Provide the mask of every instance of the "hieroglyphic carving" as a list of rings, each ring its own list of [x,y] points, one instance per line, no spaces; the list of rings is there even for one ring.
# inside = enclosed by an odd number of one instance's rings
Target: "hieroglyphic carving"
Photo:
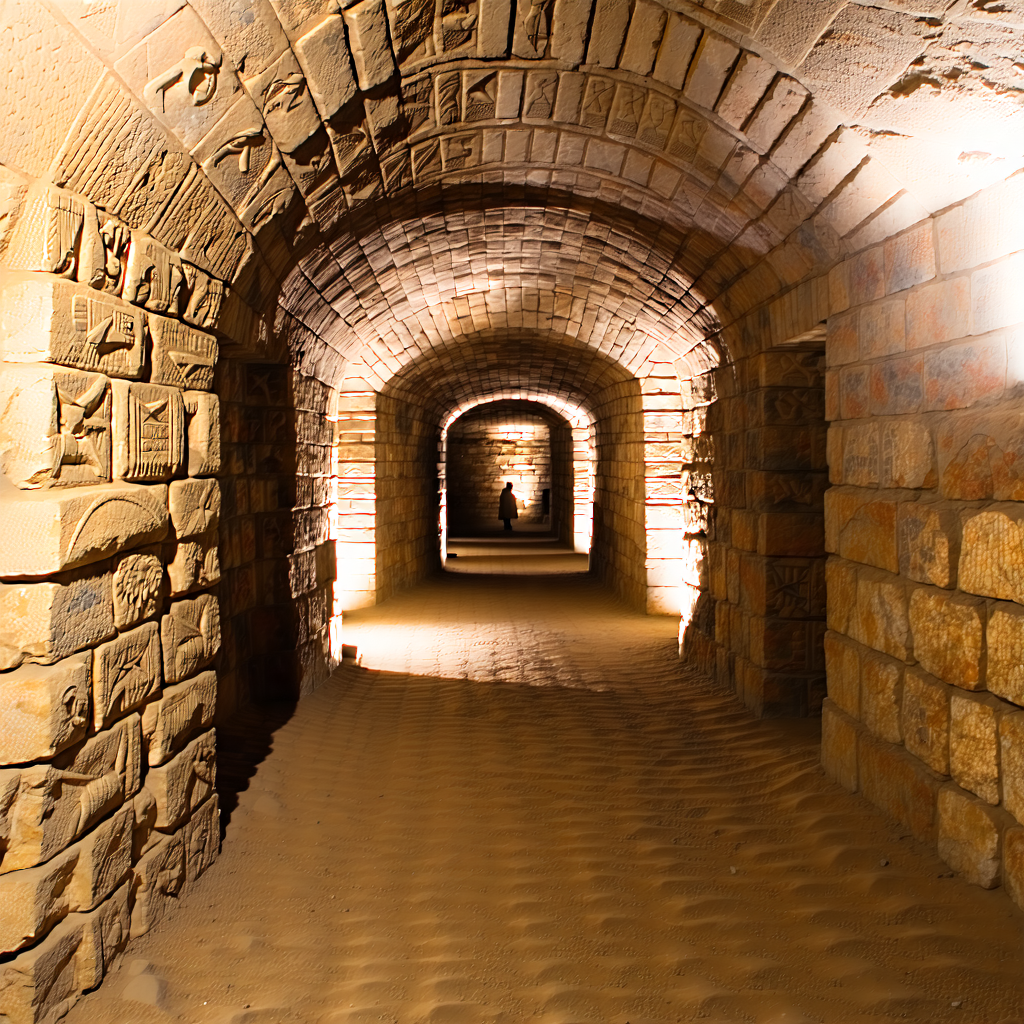
[[[554,72],[532,72],[527,75],[523,107],[523,118],[548,120],[553,114],[558,81],[558,75]]]
[[[157,550],[121,554],[115,558],[112,581],[113,593],[114,623],[119,630],[125,630],[154,615],[159,611],[162,603],[164,569]]]
[[[183,263],[183,267],[188,289],[189,299],[187,307],[183,315],[186,321],[199,328],[210,328],[216,326],[224,296],[225,290],[222,282],[189,263]]]
[[[154,311],[178,313],[182,304],[182,297],[186,283],[185,273],[180,257],[150,237],[138,232],[133,232],[128,254],[123,291],[123,297],[128,301]]]
[[[307,199],[307,204],[311,208],[322,200],[323,196],[338,187],[339,179],[329,137],[325,130],[320,130],[291,152],[282,154],[285,165],[298,187],[299,192]]]
[[[176,537],[180,539],[203,534],[218,524],[221,505],[221,495],[219,483],[214,479],[191,479],[174,481],[169,485],[169,504],[171,520]]]
[[[205,535],[179,540],[174,549],[173,556],[167,564],[167,573],[170,584],[171,597],[175,597],[195,589],[209,587],[220,580],[220,569],[217,533],[212,531]]]
[[[616,89],[615,96],[612,106],[610,122],[608,126],[608,133],[632,138],[637,135],[647,96],[644,90],[625,84],[619,84]]]
[[[461,75],[457,72],[447,72],[437,76],[435,81],[436,89],[436,116],[437,124],[441,126],[456,123],[460,120],[459,102],[461,86]]]
[[[212,723],[215,710],[217,686],[216,672],[209,669],[182,683],[165,687],[159,699],[147,705],[142,717],[142,728],[149,766],[165,763],[197,730],[208,728]]]
[[[219,606],[216,594],[204,593],[193,598],[174,601],[161,621],[161,637],[164,667],[164,678],[166,683],[180,682],[193,674],[212,660],[219,648],[221,639]]]
[[[151,767],[146,778],[146,788],[152,792],[157,806],[156,827],[162,830],[176,829],[211,795],[215,782],[215,730],[210,730],[192,740],[181,751],[165,764]]]
[[[182,59],[148,82],[143,91],[144,98],[152,106],[159,105],[160,113],[166,113],[166,94],[173,88],[180,86],[186,90],[191,106],[202,106],[213,98],[222,61],[222,55],[209,56],[203,46],[194,46],[186,50]]]
[[[472,45],[475,41],[475,30],[477,26],[477,4],[468,0],[441,0],[439,17],[441,48],[447,55],[464,46]]]
[[[585,127],[604,129],[607,124],[612,108],[612,104],[615,92],[615,82],[599,76],[591,76],[587,81],[580,116],[580,124]]]
[[[188,474],[195,477],[213,475],[220,472],[221,458],[219,400],[216,395],[203,392],[185,392],[184,397],[188,421]]]
[[[410,137],[420,130],[434,127],[433,108],[433,81],[430,75],[423,74],[409,78],[403,78],[401,84],[402,111],[406,122],[406,136]]]
[[[112,296],[105,296],[88,287],[57,278],[31,274],[19,275],[10,274],[3,283],[0,295],[0,330],[5,360],[13,362],[54,362],[119,377],[134,378],[140,376],[143,356],[144,313]]]
[[[488,73],[466,72],[464,76],[463,120],[468,122],[493,119],[497,93],[497,73]]]
[[[218,795],[215,791],[207,800],[194,811],[191,818],[183,830],[185,838],[186,852],[186,868],[187,878],[190,883],[196,880],[215,860],[220,848],[220,820]]]
[[[155,481],[169,478],[180,470],[186,457],[186,427],[184,401],[180,392],[173,388],[150,384],[115,381],[113,385],[113,426],[114,438],[113,471],[117,478],[140,481]]]
[[[156,840],[134,866],[132,881],[133,899],[131,917],[131,935],[133,939],[145,934],[155,927],[173,905],[186,880],[186,851],[183,830],[168,836],[153,833]]]
[[[442,168],[440,146],[440,139],[433,138],[413,148],[412,155],[412,164],[414,179],[418,182],[433,175],[441,172]]]
[[[768,615],[786,618],[801,618],[815,613],[811,605],[812,593],[811,566],[807,564],[784,562],[769,560],[766,565],[766,599]]]
[[[148,319],[153,341],[151,379],[156,383],[171,385],[181,388],[208,390],[212,389],[214,369],[218,355],[218,343],[212,335],[203,333],[174,320],[155,316]]]
[[[27,665],[5,674],[0,689],[0,764],[16,764],[49,758],[72,743],[84,738],[88,718],[91,658],[88,652],[69,657],[50,666]]]
[[[678,157],[687,162],[692,162],[707,130],[708,123],[690,113],[684,108],[679,111],[671,133],[667,150],[670,155]]]
[[[397,62],[402,68],[426,57],[432,57],[435,53],[434,29],[435,15],[435,0],[387,0],[386,6]]]
[[[672,128],[677,105],[670,99],[655,91],[649,91],[643,112],[638,133],[639,140],[648,145],[661,149],[665,148]]]
[[[31,186],[23,202],[20,216],[6,253],[6,265],[13,270],[39,271],[73,278],[77,269],[80,244],[86,212],[86,204],[80,199],[51,185],[40,183]]]
[[[111,408],[109,381],[105,376],[48,365],[13,365],[6,366],[0,378],[0,468],[18,488],[29,489],[99,483],[110,480],[111,440],[110,436]]]
[[[147,622],[96,648],[93,654],[92,685],[92,714],[93,728],[98,732],[136,708],[161,689],[161,659],[159,629],[156,622]]]
[[[479,134],[471,134],[442,139],[442,156],[444,169],[447,171],[464,169],[475,166],[480,162],[481,138]]]
[[[552,7],[552,0],[518,0],[516,20],[513,36],[513,52],[516,56],[533,59],[545,56],[550,35],[550,23]]]
[[[255,79],[245,83],[263,117],[279,149],[285,153],[292,153],[321,127],[321,121],[314,106],[306,80],[291,50],[287,50],[273,65]]]
[[[0,793],[7,794],[0,810],[0,825],[7,840],[5,849],[0,852],[0,874],[41,863],[66,847],[91,826],[131,797],[139,788],[141,771],[141,722],[138,714],[132,714],[80,745],[66,750],[49,763],[23,768],[0,769]]]
[[[83,233],[81,266],[88,269],[88,280],[80,273],[79,278],[99,290],[118,295],[122,293],[124,274],[131,237],[130,228],[111,217],[104,216],[99,224],[98,230],[88,230]]]

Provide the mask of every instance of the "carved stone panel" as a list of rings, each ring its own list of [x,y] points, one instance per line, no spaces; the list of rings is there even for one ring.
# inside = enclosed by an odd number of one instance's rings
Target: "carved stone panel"
[[[0,547],[0,577],[45,576],[108,557],[118,551],[162,539],[167,529],[167,491],[165,486],[139,486],[128,484],[112,484],[102,486],[26,492],[0,503],[0,536],[6,539]]]
[[[216,327],[224,297],[224,284],[191,264],[184,263],[183,267],[188,287],[189,300],[183,318],[194,326],[201,328]]]
[[[11,270],[34,271],[56,274],[73,279],[78,265],[86,206],[82,200],[51,185],[41,183],[31,186],[23,202],[20,216],[5,254],[5,263]]]
[[[195,738],[179,753],[164,765],[151,767],[146,777],[146,788],[153,793],[157,807],[156,828],[163,831],[176,830],[212,794],[215,782],[215,730],[210,730]]]
[[[194,813],[184,829],[186,849],[186,866],[187,878],[190,883],[194,881],[213,863],[220,849],[220,817],[218,796],[215,791]]]
[[[132,232],[128,253],[122,294],[125,300],[155,312],[179,313],[183,304],[186,282],[185,271],[179,255],[169,250],[154,239],[140,232]]]
[[[8,364],[0,375],[0,463],[7,478],[19,488],[32,489],[102,483],[110,480],[111,441],[110,437],[111,397],[109,382],[105,376],[43,364]]]
[[[210,587],[220,580],[220,568],[218,546],[218,537],[216,531],[211,531],[206,534],[178,541],[173,550],[173,555],[168,562],[167,569],[171,595],[176,596],[198,588]]]
[[[93,728],[98,732],[160,691],[161,682],[161,656],[158,624],[154,622],[148,622],[101,645],[93,653],[93,676],[92,683],[93,701],[92,716]]]
[[[148,764],[152,766],[163,764],[199,730],[209,728],[213,721],[217,688],[216,673],[210,669],[185,682],[165,687],[160,699],[150,703],[143,712],[142,727],[147,753]]]
[[[292,51],[288,49],[272,66],[255,78],[246,81],[246,88],[263,117],[274,141],[283,153],[293,153],[322,126],[305,77]]]
[[[132,884],[133,900],[131,923],[131,935],[133,939],[150,931],[173,905],[186,880],[185,841],[183,831],[159,838],[134,867]]]
[[[218,344],[216,338],[191,328],[180,322],[162,317],[153,316],[148,319],[153,341],[152,356],[152,382],[171,385],[175,387],[208,391],[212,389],[214,369],[218,356]]]
[[[6,360],[12,362],[55,362],[112,376],[133,379],[140,377],[144,351],[144,312],[114,297],[75,283],[52,277],[12,274],[7,277],[0,292],[0,338]]]
[[[141,723],[138,714],[133,714],[80,745],[63,752],[51,763],[22,768],[0,769],[0,827],[7,838],[6,848],[0,855],[0,874],[36,865],[58,853],[137,791],[141,780]]]
[[[395,53],[399,66],[403,68],[414,66],[418,62],[434,56],[436,52],[434,33],[436,0],[387,0],[386,6]]]
[[[176,474],[183,467],[186,456],[186,425],[184,401],[178,389],[151,384],[116,381],[113,385],[113,429],[114,435],[113,470],[115,477],[136,481],[154,481],[166,479]]]
[[[91,654],[81,653],[67,658],[53,665],[26,665],[0,677],[0,764],[9,765],[50,758],[61,750],[85,736],[89,706]]]
[[[221,636],[219,603],[215,594],[203,593],[193,598],[178,600],[171,604],[169,613],[163,616],[161,622],[161,636],[164,664],[164,678],[166,683],[175,683],[187,678],[212,660],[220,646]]]
[[[190,476],[211,476],[219,473],[221,469],[221,444],[219,410],[219,400],[216,395],[202,392],[185,392],[184,397],[188,421],[188,472]]]
[[[221,501],[220,487],[217,480],[208,478],[173,481],[169,488],[169,506],[172,525],[177,538],[181,539],[205,533],[215,527],[219,520]]]
[[[552,9],[554,5],[553,0],[518,0],[516,7],[516,17],[513,35],[513,52],[515,56],[530,59],[545,57],[550,35]]]
[[[164,568],[158,554],[159,548],[143,551],[133,552],[115,557],[113,576],[113,601],[115,626],[120,630],[128,629],[140,622],[157,614],[161,609],[164,587]]]

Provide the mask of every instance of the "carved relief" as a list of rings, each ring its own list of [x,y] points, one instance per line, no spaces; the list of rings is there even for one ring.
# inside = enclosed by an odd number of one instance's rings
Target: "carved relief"
[[[440,140],[435,138],[414,147],[412,153],[412,164],[414,179],[418,182],[428,177],[441,172],[442,168],[440,146]]]
[[[474,72],[466,72],[465,76],[463,106],[464,112],[463,120],[468,122],[493,119],[497,94],[497,73],[481,74]]]
[[[646,91],[621,83],[616,90],[611,112],[611,117],[608,129],[609,133],[631,138],[635,137],[639,131],[640,121],[644,111],[646,96]]]
[[[112,581],[113,593],[114,623],[119,630],[127,629],[156,614],[162,603],[164,568],[156,551],[135,552],[115,557]]]
[[[113,470],[115,477],[136,481],[154,481],[166,479],[176,474],[183,466],[186,455],[186,428],[184,402],[180,392],[172,388],[157,385],[116,381],[113,385],[113,428],[115,436]]]
[[[585,127],[604,129],[611,113],[615,89],[615,83],[608,79],[592,75],[588,80],[584,94],[580,117],[580,124]]]
[[[206,535],[180,540],[175,546],[173,556],[166,567],[172,596],[177,596],[198,588],[209,587],[220,580],[220,567],[216,533],[212,531]]]
[[[193,325],[200,328],[211,328],[216,326],[224,296],[224,283],[191,264],[182,264],[188,288],[189,300],[183,318]]]
[[[80,272],[79,277],[95,289],[117,295],[122,293],[124,276],[131,237],[130,228],[110,217],[103,217],[97,230],[84,231],[82,242],[82,268],[89,268],[87,280]]]
[[[221,468],[220,424],[219,415],[219,398],[215,395],[203,392],[184,392],[184,398],[188,421],[188,472],[191,477],[210,476],[219,473]]]
[[[517,57],[532,58],[543,57],[546,53],[550,32],[550,23],[552,7],[552,0],[518,0],[516,21],[513,36],[513,52]]]
[[[215,710],[217,683],[215,671],[207,670],[185,682],[166,687],[159,699],[147,705],[142,717],[142,730],[147,749],[148,764],[152,766],[164,763],[180,749],[197,730],[209,728],[212,723]]]
[[[381,162],[381,169],[385,188],[388,193],[392,194],[411,185],[413,181],[411,155],[408,150],[403,150],[384,158]]]
[[[119,377],[135,378],[140,375],[143,355],[144,314],[113,297],[103,297],[91,288],[58,279],[32,275],[12,276],[4,283],[0,305],[0,328],[5,358],[9,361],[55,362]]]
[[[131,938],[136,938],[150,931],[173,905],[173,900],[181,890],[186,880],[186,858],[184,835],[180,832],[169,836],[160,836],[133,867],[132,884]]]
[[[320,130],[291,153],[283,154],[284,162],[301,193],[311,206],[321,200],[324,195],[337,187],[339,180],[329,137],[326,131]]]
[[[153,794],[157,808],[156,828],[163,830],[175,829],[186,821],[197,808],[212,794],[215,781],[215,730],[210,730],[194,739],[179,753],[164,765],[151,767],[146,777],[146,788]]]
[[[219,606],[216,594],[204,593],[190,599],[181,599],[171,604],[169,613],[163,616],[161,622],[161,637],[164,667],[164,678],[166,683],[175,683],[187,678],[211,661],[219,648],[221,639]]]
[[[221,502],[221,494],[218,481],[214,479],[186,479],[172,482],[169,487],[169,501],[171,521],[176,536],[181,539],[205,533],[218,525]]]
[[[464,169],[475,166],[479,163],[481,137],[477,134],[442,139],[442,156],[444,169],[448,171]]]
[[[387,11],[397,62],[402,68],[435,54],[434,30],[435,14],[435,0],[387,0]]]
[[[140,717],[133,714],[78,746],[65,751],[50,763],[24,768],[0,769],[0,793],[6,794],[2,821],[7,840],[6,847],[0,854],[0,874],[36,865],[58,853],[136,792],[140,786],[141,758]]]
[[[441,46],[446,55],[464,46],[472,45],[475,41],[475,29],[477,25],[477,4],[468,0],[441,0],[440,9],[440,28]]]
[[[179,312],[186,278],[180,258],[150,237],[137,231],[132,236],[128,254],[123,291],[123,297],[128,301],[157,312]]]
[[[277,145],[283,153],[292,153],[321,127],[321,121],[314,106],[306,80],[292,52],[288,50],[274,65],[246,85]]]
[[[768,614],[786,618],[800,618],[814,614],[812,607],[812,582],[810,565],[769,561],[766,566],[767,579],[766,584]]]
[[[448,72],[437,76],[435,80],[436,92],[436,119],[439,126],[457,123],[460,119],[459,103],[461,84],[461,75],[457,72]]]
[[[706,121],[696,118],[683,109],[678,114],[670,136],[667,152],[687,162],[691,162],[695,159],[697,150],[707,130],[708,125]]]
[[[86,207],[82,200],[47,184],[35,184],[29,188],[20,216],[7,250],[5,262],[10,269],[51,273],[73,278],[76,271]]]
[[[428,129],[435,126],[433,115],[433,81],[429,75],[424,74],[415,77],[401,80],[402,111],[406,122],[406,133],[409,138],[422,129]]]
[[[214,370],[218,355],[218,343],[213,336],[200,332],[177,321],[161,317],[149,317],[149,325],[153,339],[152,356],[152,382],[183,388],[206,390],[212,389]]]
[[[93,653],[92,690],[92,727],[97,732],[136,708],[161,689],[161,656],[158,624],[154,622],[148,622],[101,645]]]
[[[531,119],[550,119],[553,114],[558,81],[557,72],[534,72],[527,75],[525,93],[523,104],[523,117]]]
[[[676,103],[659,93],[651,91],[648,95],[640,123],[638,137],[641,142],[663,150],[667,144],[676,112]]]
[[[222,61],[222,54],[210,55],[202,45],[187,49],[182,59],[149,81],[142,92],[149,106],[160,108],[160,113],[166,113],[168,92],[173,89],[183,89],[187,94],[189,103],[195,107],[204,105],[213,98]]]
[[[186,852],[186,870],[189,883],[195,880],[213,863],[220,849],[220,820],[218,796],[215,791],[194,813],[184,829]]]
[[[51,666],[28,665],[5,674],[0,689],[0,764],[15,764],[50,758],[65,747],[84,738],[88,719],[91,657],[88,652],[66,658]]]
[[[19,488],[28,489],[100,483],[110,480],[111,462],[110,420],[111,408],[109,380],[104,376],[47,365],[8,365],[0,376],[0,463],[6,476]]]

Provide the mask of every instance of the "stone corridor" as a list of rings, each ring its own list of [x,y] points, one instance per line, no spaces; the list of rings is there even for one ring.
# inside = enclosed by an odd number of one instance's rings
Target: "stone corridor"
[[[70,1011],[68,1024],[564,1024],[742,1024],[853,1024],[899,1020],[996,1024],[1021,1021],[1022,913],[1000,894],[968,886],[929,850],[859,797],[844,793],[821,773],[815,727],[806,722],[758,722],[728,692],[679,665],[672,621],[629,611],[585,574],[566,572],[565,555],[529,553],[534,574],[548,560],[557,575],[522,574],[522,556],[490,545],[486,575],[447,573],[354,617],[351,631],[362,665],[347,663],[296,709],[249,710],[219,741],[227,834],[222,855],[159,928],[136,942],[108,982]]]

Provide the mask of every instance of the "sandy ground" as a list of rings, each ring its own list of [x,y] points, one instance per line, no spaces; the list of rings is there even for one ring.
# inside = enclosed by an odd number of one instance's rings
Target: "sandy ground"
[[[71,1024],[524,1024],[666,1024],[677,1021],[846,1024],[898,1020],[984,1024],[1023,1020],[1024,958],[1021,915],[1002,892],[984,892],[950,876],[943,862],[868,805],[827,781],[817,765],[816,723],[757,722],[728,694],[679,668],[672,621],[625,612],[583,575],[524,576],[509,562],[507,576],[448,574],[346,621],[346,642],[358,645],[361,665],[347,665],[296,709],[249,710],[222,737],[222,788],[229,817],[222,856],[157,931],[133,942],[119,970],[69,1014]]]

